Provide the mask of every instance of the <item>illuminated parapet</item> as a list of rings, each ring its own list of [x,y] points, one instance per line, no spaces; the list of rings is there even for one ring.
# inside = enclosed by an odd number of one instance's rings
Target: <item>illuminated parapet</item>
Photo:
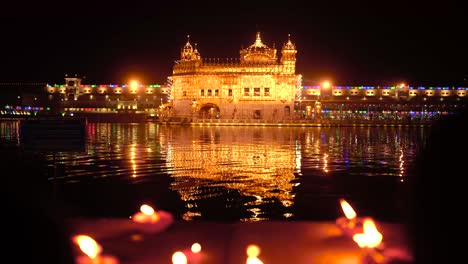
[[[48,85],[47,86],[47,92],[51,94],[55,93],[57,90],[55,87]]]
[[[62,94],[65,94],[66,92],[66,87],[62,86],[58,87],[58,92]]]
[[[366,96],[371,97],[376,96],[376,92],[375,88],[371,86],[366,86],[368,87],[364,87],[365,95]]]
[[[332,88],[332,95],[335,96],[344,96],[344,91],[342,86],[336,86]]]
[[[379,94],[383,97],[388,97],[392,95],[392,91],[391,91],[390,87],[384,87],[380,90],[381,94]]]
[[[168,94],[169,92],[169,87],[162,87],[161,89],[161,93],[164,94]]]
[[[458,87],[456,91],[456,95],[460,97],[465,97],[466,95],[466,89],[464,88]]]
[[[145,94],[153,94],[154,92],[154,88],[150,86],[147,86],[145,90]]]
[[[419,95],[420,93],[420,91],[419,90],[412,87],[411,86],[408,92],[408,94],[410,97],[414,97]]]
[[[306,91],[306,95],[315,96],[320,96],[321,94],[320,90],[320,86],[304,86],[304,87]]]
[[[80,85],[79,90],[81,94],[91,94],[93,89],[92,89],[90,85]]]
[[[424,92],[425,95],[429,97],[435,96],[436,95],[436,91],[431,88],[430,89],[426,89]]]
[[[452,95],[452,92],[449,87],[442,87],[440,91],[440,96],[443,97],[447,97]]]
[[[107,86],[103,85],[99,85],[98,89],[98,93],[101,94],[106,94],[107,92],[107,88],[108,90]],[[95,86],[96,85],[91,85],[91,87]]]
[[[114,94],[122,94],[123,92],[123,88],[121,87],[114,87],[113,90]]]
[[[359,91],[358,87],[350,87],[349,91],[348,89],[348,94],[351,96],[359,96],[360,94],[360,89]]]

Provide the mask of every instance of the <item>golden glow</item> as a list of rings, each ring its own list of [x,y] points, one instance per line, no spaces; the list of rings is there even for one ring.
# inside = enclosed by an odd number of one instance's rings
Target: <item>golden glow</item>
[[[202,249],[200,244],[198,243],[194,243],[193,245],[192,243],[191,250],[193,253],[197,253],[201,252],[201,248]]]
[[[102,248],[94,239],[89,236],[85,235],[78,235],[73,237],[73,241],[78,244],[83,253],[84,253],[92,259],[95,259],[101,253],[102,249]]]
[[[353,240],[362,248],[372,248],[376,247],[381,244],[381,242],[383,238],[382,234],[378,231],[372,219],[366,219],[364,220],[363,229],[363,233],[361,234],[356,234],[353,236]]]
[[[328,154],[325,153],[324,155],[323,166],[323,171],[326,173],[328,173],[329,169],[328,171]]]
[[[263,264],[263,262],[259,259],[256,257],[248,257],[246,263],[247,264]]]
[[[204,181],[208,180],[216,182],[219,187],[239,191],[240,194],[257,198],[246,203],[252,213],[241,221],[254,221],[269,220],[264,217],[263,205],[272,199],[278,200],[286,207],[292,206],[294,202],[293,179],[295,178],[296,162],[300,158],[301,152],[296,150],[291,137],[284,138],[281,128],[275,129],[259,127],[239,130],[239,127],[193,127],[188,129],[167,130],[167,138],[179,142],[183,148],[167,143],[166,156],[166,166],[174,168],[192,168],[188,170],[173,170],[171,173],[174,180],[170,187],[179,193],[182,200],[188,203],[209,197],[214,197],[222,193],[207,191],[199,187],[205,184]],[[187,218],[202,216],[199,207],[187,208],[188,213],[183,216]],[[253,144],[257,139],[268,143],[260,145]],[[213,143],[201,142],[200,138],[206,138]],[[285,141],[292,148],[283,148]],[[227,167],[221,164],[232,164]]]
[[[130,149],[130,161],[132,164],[132,168],[133,174],[132,172],[132,177],[136,177],[137,176],[137,172],[136,157],[136,151],[135,144],[133,144]]]
[[[327,89],[331,87],[331,83],[329,81],[326,81],[322,82],[321,86],[322,88]]]
[[[297,93],[301,88],[301,75],[295,74],[296,52],[295,45],[288,39],[282,50],[281,60],[278,61],[276,49],[270,48],[262,42],[258,32],[254,44],[240,51],[240,60],[226,59],[210,59],[204,58],[193,48],[189,42],[182,48],[181,59],[174,64],[173,71],[170,99],[174,101],[173,109],[181,116],[189,116],[193,118],[213,118],[212,116],[207,117],[210,105],[216,105],[217,109],[216,118],[223,119],[250,119],[257,114],[256,118],[278,120],[289,118],[293,115],[294,99]],[[192,102],[197,102],[196,106]]]
[[[175,264],[187,264],[187,260],[188,261],[186,256],[183,252],[179,251],[176,251],[172,256],[172,263]]]
[[[144,214],[147,215],[151,215],[155,213],[154,209],[151,206],[144,204],[140,207],[140,211]]]
[[[136,213],[133,217],[133,221],[135,222],[142,223],[154,223],[158,221],[159,221],[160,217],[158,213],[150,206],[146,204],[143,204],[140,208],[140,212]]]
[[[260,253],[260,248],[256,245],[254,244],[252,244],[248,246],[246,250],[246,253],[248,257],[258,257]]]
[[[357,215],[355,211],[349,203],[344,199],[340,199],[340,203],[343,211],[347,219],[351,220],[356,218]]]
[[[139,88],[138,87],[138,81],[134,80],[133,79],[130,83],[130,87],[133,89]]]

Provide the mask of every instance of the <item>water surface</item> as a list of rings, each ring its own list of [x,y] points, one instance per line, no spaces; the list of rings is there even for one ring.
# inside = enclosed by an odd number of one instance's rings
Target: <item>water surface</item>
[[[344,197],[351,202],[359,214],[372,216],[378,219],[388,221],[400,220],[406,201],[402,191],[409,176],[407,171],[427,133],[426,128],[384,127],[246,127],[213,126],[207,127],[169,126],[152,123],[131,124],[125,123],[88,123],[86,145],[76,151],[56,152],[41,150],[45,158],[43,176],[47,181],[54,199],[65,203],[74,215],[90,217],[127,217],[137,210],[141,203],[149,203],[158,208],[172,212],[176,218],[188,220],[237,220],[250,221],[273,220],[328,220],[335,219],[342,214],[337,200]],[[21,143],[17,138],[17,122],[1,122],[0,133],[3,142]]]

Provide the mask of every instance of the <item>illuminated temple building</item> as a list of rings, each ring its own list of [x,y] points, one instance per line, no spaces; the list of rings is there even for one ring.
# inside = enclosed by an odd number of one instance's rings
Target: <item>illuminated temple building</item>
[[[173,70],[170,98],[173,104],[173,115],[182,117],[218,119],[263,119],[270,120],[291,118],[297,93],[301,87],[301,75],[295,73],[296,57],[297,50],[289,37],[282,47],[280,59],[277,57],[277,49],[269,47],[262,42],[260,34],[257,32],[255,42],[247,48],[240,50],[240,60],[234,60],[230,59],[222,60],[204,59],[197,49],[197,45],[192,46],[189,37],[180,54],[180,60],[176,61]]]
[[[368,122],[429,122],[437,119],[442,115],[454,113],[466,108],[468,104],[467,87],[434,85],[424,86],[403,83],[383,86],[353,85],[347,86],[330,83],[302,84],[302,75],[296,73],[296,60],[297,50],[289,35],[285,40],[280,51],[263,43],[258,31],[254,43],[246,48],[240,50],[238,59],[215,59],[203,58],[196,44],[192,44],[189,37],[180,52],[180,59],[176,61],[171,75],[167,79],[167,83],[147,85],[137,83],[131,84],[84,84],[79,76],[65,76],[65,83],[52,85],[45,84],[35,92],[30,91],[39,84],[0,84],[0,88],[16,89],[29,92],[3,98],[7,103],[0,111],[0,117],[22,115],[38,115],[50,108],[63,115],[85,115],[91,120],[119,120],[126,115],[129,121],[159,120],[164,122],[201,123],[206,122],[229,123],[312,123],[333,122],[337,123]]]

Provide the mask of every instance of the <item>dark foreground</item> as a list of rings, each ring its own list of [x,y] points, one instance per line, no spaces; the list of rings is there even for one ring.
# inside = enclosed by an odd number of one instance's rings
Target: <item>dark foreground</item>
[[[131,264],[164,264],[171,263],[171,255],[177,251],[183,251],[190,258],[188,263],[219,264],[237,264],[246,263],[246,249],[248,245],[255,244],[261,248],[258,258],[265,264],[293,263],[298,264],[325,263],[366,263],[365,258],[371,256],[381,263],[411,263],[410,251],[401,225],[386,223],[375,223],[383,235],[384,247],[380,254],[374,255],[371,251],[362,249],[348,236],[344,235],[334,222],[277,222],[273,221],[252,223],[184,222],[175,222],[166,229],[159,232],[153,233],[142,230],[129,219],[75,219],[72,223],[74,233],[85,234],[93,237],[103,248],[103,255],[110,255],[116,257],[120,263]],[[190,246],[196,242],[201,243],[202,251],[195,261],[195,255],[190,253]],[[82,254],[79,250],[75,249],[76,256]]]

